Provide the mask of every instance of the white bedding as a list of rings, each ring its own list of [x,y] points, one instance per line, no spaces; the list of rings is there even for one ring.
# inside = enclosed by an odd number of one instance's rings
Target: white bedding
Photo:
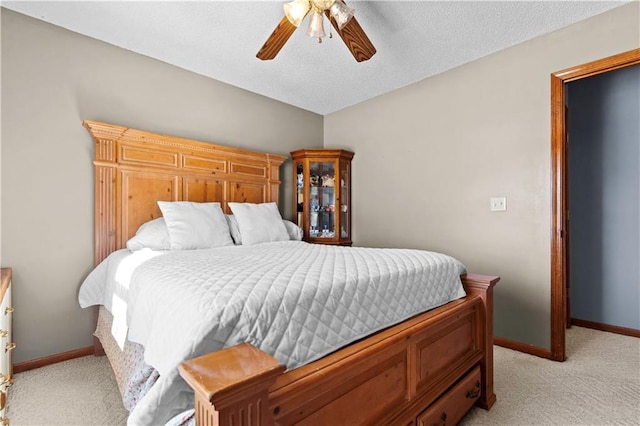
[[[248,342],[270,354],[291,369],[315,360],[357,339],[465,295],[459,276],[465,269],[460,262],[443,254],[415,250],[356,248],[309,244],[296,241],[284,241],[248,246],[235,246],[198,250],[156,252],[144,250],[133,253],[126,250],[115,252],[89,275],[80,289],[79,300],[82,307],[102,304],[114,314],[114,333],[117,340],[126,338],[145,347],[145,362],[159,371],[161,377],[131,413],[128,424],[160,424],[193,405],[192,392],[178,375],[177,365],[186,359],[243,342]]]

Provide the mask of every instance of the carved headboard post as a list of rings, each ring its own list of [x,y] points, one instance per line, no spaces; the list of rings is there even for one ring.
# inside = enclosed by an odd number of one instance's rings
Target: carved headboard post
[[[98,265],[107,255],[116,250],[117,227],[116,196],[116,173],[117,169],[116,152],[117,141],[122,133],[121,128],[100,123],[85,121],[83,124],[92,135],[95,142],[94,177],[95,185],[94,204],[94,264]]]
[[[95,174],[95,248],[94,259],[96,266],[112,252],[125,246],[127,240],[132,237],[141,224],[161,215],[156,201],[220,202],[223,209],[228,212],[228,202],[278,202],[280,180],[279,170],[286,157],[278,155],[239,149],[177,137],[158,134],[100,122],[84,121],[83,124],[95,141],[95,157],[93,162]]]
[[[280,168],[283,162],[283,156],[276,156],[274,159],[271,154],[267,154],[268,164],[268,173],[269,185],[268,189],[270,193],[269,198],[270,200],[279,204],[279,190],[281,182],[279,178]]]

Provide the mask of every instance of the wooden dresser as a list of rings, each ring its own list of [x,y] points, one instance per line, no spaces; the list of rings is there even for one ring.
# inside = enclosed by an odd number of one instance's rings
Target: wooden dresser
[[[13,310],[12,303],[12,268],[1,268],[0,293],[1,300],[0,309],[0,425],[9,425],[9,420],[6,416],[7,395],[8,389],[13,383],[12,372],[12,351],[16,346],[12,338],[12,314]]]

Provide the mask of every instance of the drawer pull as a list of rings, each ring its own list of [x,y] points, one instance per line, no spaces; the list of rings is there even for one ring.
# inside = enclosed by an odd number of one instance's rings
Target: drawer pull
[[[447,415],[446,413],[442,413],[441,418],[441,423],[442,421],[441,425],[443,426],[446,426],[447,419]]]
[[[14,381],[8,374],[0,374],[0,386],[7,385],[5,386],[9,386],[13,385]]]
[[[5,310],[5,315],[9,315],[7,314],[14,312],[14,308],[12,307],[7,307]]]
[[[466,398],[470,399],[474,399],[478,397],[481,391],[481,386],[480,381],[477,381],[476,386],[473,390],[471,390],[467,391],[466,396]]]
[[[3,338],[8,336],[9,332],[6,330],[4,330],[0,329],[0,338]]]
[[[12,342],[13,343],[6,343],[5,350],[5,352],[8,352],[12,350],[16,347],[16,343]]]

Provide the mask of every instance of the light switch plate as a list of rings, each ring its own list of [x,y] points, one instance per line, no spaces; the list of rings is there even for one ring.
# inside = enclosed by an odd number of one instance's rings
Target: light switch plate
[[[506,205],[506,197],[491,197],[490,200],[490,211],[505,211],[507,210]]]

